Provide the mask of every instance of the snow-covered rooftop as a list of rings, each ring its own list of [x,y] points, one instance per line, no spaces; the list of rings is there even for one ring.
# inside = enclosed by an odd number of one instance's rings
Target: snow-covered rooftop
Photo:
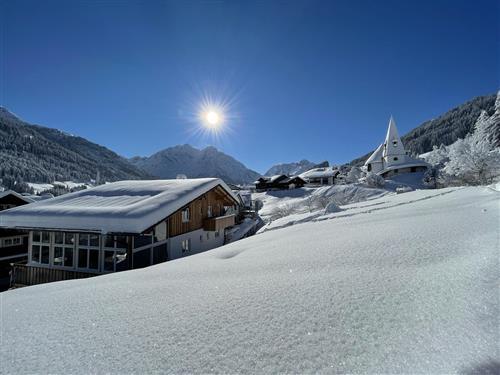
[[[215,178],[201,178],[203,179],[140,180],[122,181],[111,183],[19,207],[0,213],[0,227],[17,228],[35,228],[46,229],[79,230],[107,233],[111,232],[120,233],[140,233],[162,220],[206,192],[218,185],[222,186],[231,197],[238,201],[230,189],[222,180]]]
[[[0,199],[6,197],[4,196],[12,195],[26,202],[26,203],[30,203],[34,201],[33,199],[28,196],[25,196],[16,192],[12,190],[6,190],[0,192]]]
[[[304,179],[319,178],[335,177],[339,172],[337,168],[331,167],[322,167],[318,168],[316,168],[306,171],[298,176]]]

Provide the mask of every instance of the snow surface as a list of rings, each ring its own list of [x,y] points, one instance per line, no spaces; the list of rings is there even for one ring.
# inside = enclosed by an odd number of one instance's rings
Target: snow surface
[[[15,228],[37,228],[91,231],[105,233],[140,233],[154,225],[199,196],[220,184],[234,199],[238,201],[230,189],[222,180],[215,178],[202,178],[204,179],[144,180],[119,181],[72,193],[22,206],[0,213],[0,227]]]
[[[325,198],[330,198],[335,199],[338,204],[346,204],[364,201],[386,195],[392,192],[382,189],[370,188],[360,184],[350,184],[348,185],[333,185],[317,187],[306,187],[289,190],[270,191],[252,194],[252,199],[259,200],[263,203],[263,208],[259,210],[259,214],[264,221],[268,222],[275,219],[275,216],[282,216],[300,213],[309,213],[312,211],[323,211],[325,207],[315,207],[316,201]]]
[[[444,189],[424,200],[422,191],[384,197],[388,203],[384,208],[331,220],[303,224],[254,236],[214,250],[147,268],[92,278],[41,285],[0,293],[2,318],[1,373],[385,373],[482,373],[498,371],[500,360],[498,345],[499,282],[499,193],[488,188]]]
[[[92,185],[85,183],[79,183],[71,181],[55,181],[52,183],[27,183],[27,185],[33,189],[36,195],[44,192],[45,191],[50,190],[56,187],[61,187],[69,189],[71,189],[84,186],[88,188],[92,187]]]

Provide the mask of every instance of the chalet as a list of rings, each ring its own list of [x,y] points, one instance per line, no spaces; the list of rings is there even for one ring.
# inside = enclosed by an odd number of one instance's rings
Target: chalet
[[[280,190],[285,190],[303,187],[306,183],[300,176],[295,176],[289,177],[285,175],[276,175],[269,177],[260,177],[255,183],[255,187],[257,191]]]
[[[147,181],[121,181],[103,185],[12,209],[0,214],[0,227],[29,231],[29,252],[27,265],[14,264],[15,283],[25,285],[75,278],[88,277],[100,274],[144,267],[208,250],[224,244],[225,229],[235,224],[235,216],[239,203],[234,194],[222,180],[214,178],[198,179],[157,180]]]
[[[19,261],[23,259],[27,259],[28,245],[28,235],[27,231],[12,229],[4,229],[0,228],[0,267],[4,268],[5,264],[14,261]],[[0,211],[6,210],[25,205],[33,202],[33,200],[16,192],[11,190],[0,192]]]
[[[321,167],[317,168],[314,168],[303,173],[299,176],[307,182],[307,184],[314,185],[332,185],[336,183],[340,173],[338,169],[333,167]]]
[[[407,173],[423,172],[427,170],[429,166],[426,162],[409,156],[399,136],[394,119],[391,116],[385,140],[373,153],[367,160],[364,166],[367,172],[375,173],[385,178],[400,174]]]
[[[26,231],[11,229],[0,229],[0,291],[8,287],[8,278],[11,262],[19,262],[27,260],[28,252],[28,232]],[[10,190],[0,192],[0,211],[2,211],[24,205],[34,201],[30,198],[22,195]]]

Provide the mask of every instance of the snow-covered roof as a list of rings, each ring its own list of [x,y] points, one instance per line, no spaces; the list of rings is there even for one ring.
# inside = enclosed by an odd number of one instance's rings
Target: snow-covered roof
[[[381,160],[383,156],[383,151],[384,145],[383,143],[379,145],[379,146],[372,154],[367,160],[364,165],[368,165],[369,163],[376,162],[381,162]]]
[[[429,167],[430,165],[424,161],[419,160],[417,159],[411,158],[407,156],[408,160],[409,161],[403,162],[405,163],[396,164],[389,166],[378,172],[377,173],[378,175],[382,174],[391,170],[398,169],[415,167],[419,167],[421,166],[425,167]]]
[[[306,171],[298,176],[304,179],[319,178],[335,177],[339,172],[338,169],[331,167],[322,167],[318,168],[316,168]]]
[[[270,177],[269,182],[272,183],[278,180],[283,178],[287,178],[287,176],[282,174],[277,174],[279,175],[274,175]]]
[[[13,228],[33,228],[99,232],[104,233],[141,233],[170,215],[201,195],[219,185],[238,203],[237,198],[222,180],[215,178],[204,178],[200,179],[144,180],[121,181],[103,185],[12,209],[5,212],[0,212],[0,227]]]
[[[4,196],[12,195],[26,202],[26,203],[30,203],[34,201],[34,200],[29,197],[25,196],[22,195],[12,190],[6,190],[1,192],[0,193],[0,199],[6,197]]]

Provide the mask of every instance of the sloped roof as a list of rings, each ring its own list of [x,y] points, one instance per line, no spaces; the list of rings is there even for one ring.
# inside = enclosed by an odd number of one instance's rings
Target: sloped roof
[[[383,145],[383,143],[378,146],[378,147],[366,161],[365,164],[366,165],[373,162],[380,162],[383,156],[384,143]]]
[[[77,230],[105,233],[111,232],[120,233],[141,233],[170,215],[201,195],[219,185],[238,203],[237,198],[222,180],[215,178],[203,178],[201,179],[144,180],[121,181],[103,185],[50,199],[11,209],[0,213],[0,227],[9,228],[35,228],[46,229]]]
[[[321,167],[319,168],[314,168],[303,173],[298,176],[302,178],[302,179],[319,178],[335,177],[339,172],[338,169],[334,169],[333,167]]]
[[[27,196],[24,196],[12,190],[6,190],[0,192],[0,199],[6,196],[11,195],[12,195],[26,202],[26,203],[30,203],[34,201],[34,200]]]

